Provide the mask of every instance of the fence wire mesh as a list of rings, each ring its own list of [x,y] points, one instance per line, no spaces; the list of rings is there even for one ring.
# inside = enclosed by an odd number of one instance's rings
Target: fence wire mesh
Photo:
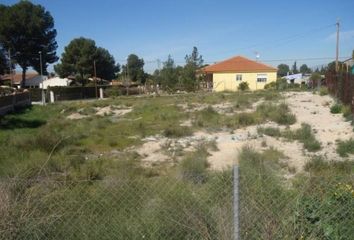
[[[240,183],[241,189],[240,200],[241,204],[240,208],[241,224],[241,239],[351,239],[354,234],[354,177],[348,178],[334,177],[330,179],[320,176],[298,179],[293,182],[280,182],[272,176],[261,174],[250,176],[241,176]]]
[[[232,171],[228,171],[203,175],[185,175],[177,177],[124,178],[107,178],[103,180],[87,181],[21,180],[0,180],[0,239],[223,239],[238,239],[235,234],[236,221],[234,211],[238,209],[240,239],[350,239],[354,234],[354,176],[333,176],[329,178],[320,176],[306,176],[296,179],[279,181],[278,177],[241,168],[239,178],[234,178]],[[239,195],[234,192],[235,183],[239,185]],[[239,207],[235,206],[234,197],[239,197]]]
[[[65,182],[49,181],[32,182],[22,181],[1,182],[1,208],[0,233],[1,239],[232,239],[232,179],[229,174],[219,176],[200,176],[173,178],[125,179],[114,179],[98,181],[69,181]]]

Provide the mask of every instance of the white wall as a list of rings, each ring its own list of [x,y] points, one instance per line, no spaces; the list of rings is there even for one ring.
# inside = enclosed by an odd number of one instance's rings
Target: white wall
[[[43,82],[43,88],[46,89],[49,87],[60,86],[69,86],[71,82],[71,80],[66,78],[63,78],[56,77],[48,79]]]

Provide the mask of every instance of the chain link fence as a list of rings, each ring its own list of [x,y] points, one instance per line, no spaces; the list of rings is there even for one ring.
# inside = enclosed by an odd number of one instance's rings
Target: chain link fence
[[[4,179],[0,180],[0,239],[209,239],[234,240],[245,239],[351,239],[354,234],[354,179],[352,175],[342,176],[303,176],[295,179],[287,180],[275,175],[253,169],[252,171],[242,167],[227,171],[215,173],[173,176],[165,176],[134,178],[106,178],[102,180],[86,181],[73,180],[59,181],[40,179],[34,180]]]

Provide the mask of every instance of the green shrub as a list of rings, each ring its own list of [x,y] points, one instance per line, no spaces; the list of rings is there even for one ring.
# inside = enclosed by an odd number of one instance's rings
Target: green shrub
[[[350,120],[352,120],[352,116],[351,107],[350,105],[343,105],[341,110],[343,115],[343,117],[349,121]]]
[[[212,108],[214,107],[208,106],[207,108],[202,110],[195,113],[195,118],[193,122],[193,124],[194,124],[199,127],[213,127],[218,125],[221,119],[221,117],[219,113]]]
[[[278,105],[266,103],[263,103],[258,106],[256,111],[261,114],[262,117],[273,121],[279,124],[284,125],[290,125],[295,123],[296,121],[296,116],[290,112],[290,110],[288,106],[284,103]]]
[[[306,149],[311,152],[313,152],[317,151],[321,149],[321,143],[315,139],[307,139],[303,141],[304,147]]]
[[[113,97],[122,96],[124,93],[123,89],[120,87],[113,87],[109,88],[106,88],[104,91],[104,95],[108,97]]]
[[[294,113],[293,115],[290,111],[289,106],[284,103],[282,103],[278,106],[277,113],[279,113],[275,115],[274,120],[276,122],[283,125],[290,125],[295,123],[296,122],[296,118]]]
[[[352,120],[352,115],[353,117],[351,110],[351,106],[349,105],[344,105],[340,103],[336,102],[338,103],[336,103],[330,107],[330,112],[334,114],[338,114],[342,113],[344,118],[345,118],[349,121],[350,120]]]
[[[310,125],[303,123],[302,122],[301,127],[301,128],[294,131],[288,130],[284,131],[282,134],[283,137],[293,140],[297,140],[304,144],[304,148],[312,153],[321,149],[321,144],[315,137],[313,133]]]
[[[256,129],[259,134],[262,134],[273,137],[279,137],[281,136],[281,132],[279,128],[270,127],[262,128],[264,127],[260,127]]]
[[[279,90],[284,90],[288,88],[288,83],[286,79],[284,78],[278,78],[276,81],[276,89]]]
[[[277,85],[276,86],[276,82],[271,82],[266,84],[265,83],[264,89],[276,89]]]
[[[183,178],[198,183],[204,182],[206,177],[207,169],[209,165],[207,161],[207,156],[209,155],[205,146],[199,146],[196,152],[194,152],[189,154],[181,161],[180,166],[180,171]]]
[[[279,124],[284,125],[291,125],[295,123],[296,122],[296,118],[295,114],[290,113],[286,112],[279,112],[278,114],[274,116],[272,120]]]
[[[308,172],[319,172],[324,170],[328,168],[329,164],[328,162],[324,161],[322,157],[320,156],[316,156],[314,157],[304,165],[304,170]]]
[[[317,151],[321,149],[321,145],[319,141],[315,139],[315,137],[313,133],[312,132],[311,126],[307,124],[302,124],[300,129],[296,130],[295,135],[296,135],[296,139],[303,143],[304,144],[304,148],[308,150],[309,151]]]
[[[304,169],[307,172],[316,174],[320,176],[341,175],[351,174],[354,169],[354,161],[330,161],[326,160],[321,156],[314,156],[312,159],[305,164]]]
[[[246,94],[242,94],[238,96],[235,104],[234,105],[235,108],[239,109],[243,109],[247,107],[250,107],[251,106],[251,102],[250,101],[249,96],[245,95]]]
[[[348,154],[354,154],[354,139],[350,139],[346,141],[339,141],[337,147],[337,153],[342,157],[348,157]]]
[[[342,104],[338,103],[335,104],[330,107],[330,112],[334,114],[338,114],[342,112]]]
[[[249,126],[258,123],[257,115],[253,113],[238,113],[240,114],[236,114],[235,118],[236,118],[237,125],[244,126]]]
[[[166,137],[173,138],[175,137],[178,138],[186,136],[188,136],[192,135],[193,132],[192,132],[191,128],[182,126],[169,126],[163,131],[163,135]]]
[[[320,96],[328,95],[329,91],[328,93],[328,88],[323,86],[322,85],[319,91]]]
[[[238,86],[238,90],[244,91],[249,90],[249,86],[248,82],[241,82]]]
[[[290,189],[278,173],[276,164],[281,156],[273,151],[269,151],[265,154],[257,152],[249,148],[243,148],[239,156],[240,166],[240,191],[245,193],[243,198],[243,207],[248,209],[247,213],[242,216],[244,226],[249,226],[249,231],[245,232],[241,231],[243,239],[288,239],[289,235],[296,239],[351,239],[352,231],[350,231],[354,214],[350,211],[349,215],[343,213],[348,212],[348,208],[352,208],[352,198],[353,190],[352,180],[353,162],[340,163],[334,162],[326,162],[322,159],[318,158],[314,159],[305,166],[306,170],[312,173],[316,172],[318,174],[300,174],[292,181],[293,185]],[[271,220],[273,226],[282,226],[281,231],[273,231],[263,232],[259,229],[268,225]],[[261,218],[255,223],[253,216],[261,215],[267,215],[267,219]],[[293,208],[285,207],[292,205],[297,206]],[[343,173],[341,169],[350,169]],[[293,225],[289,226],[290,221]]]
[[[290,83],[292,84],[288,84],[288,87],[292,89],[298,89],[302,86],[298,83]]]

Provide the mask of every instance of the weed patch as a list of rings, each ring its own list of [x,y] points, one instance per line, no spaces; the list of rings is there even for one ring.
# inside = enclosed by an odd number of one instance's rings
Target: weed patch
[[[301,128],[294,131],[289,130],[285,130],[282,134],[282,136],[288,139],[293,140],[297,140],[304,144],[304,148],[312,153],[321,149],[321,143],[317,140],[316,139],[313,133],[310,125],[303,123],[302,125],[301,123]]]
[[[330,112],[333,114],[340,114],[342,111],[342,104],[337,103],[333,105],[330,107]]]
[[[205,181],[206,173],[207,173],[207,169],[209,165],[207,161],[208,153],[207,148],[202,145],[198,147],[197,151],[194,152],[189,154],[181,161],[180,166],[180,170],[182,177],[186,179],[191,180],[196,183],[200,183]]]
[[[265,127],[260,127],[256,129],[259,134],[262,134],[273,137],[279,137],[281,136],[281,132],[279,128],[269,127],[263,128]]]
[[[284,103],[278,105],[262,103],[258,106],[256,111],[260,114],[263,118],[268,119],[282,125],[291,125],[295,123],[296,121],[296,116],[290,112],[290,110],[288,106]]]
[[[166,137],[173,138],[178,138],[192,135],[193,133],[191,128],[182,126],[169,126],[163,131],[163,135]]]
[[[346,141],[339,141],[337,147],[337,153],[342,157],[348,157],[348,154],[354,154],[354,139],[350,139]]]

